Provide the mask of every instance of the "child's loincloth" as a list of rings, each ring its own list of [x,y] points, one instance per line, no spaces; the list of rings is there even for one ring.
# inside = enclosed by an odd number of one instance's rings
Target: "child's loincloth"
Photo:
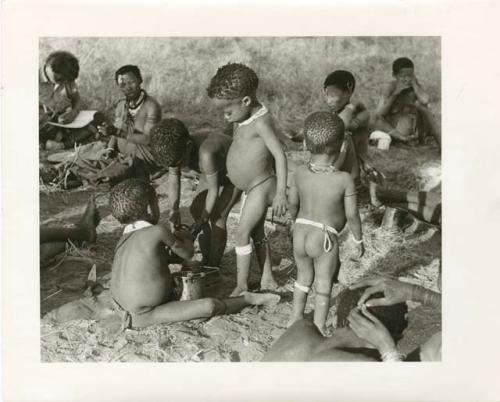
[[[321,223],[304,218],[297,218],[295,223],[312,226],[323,230],[324,234],[324,239],[323,248],[326,253],[330,252],[333,248],[333,245],[337,240],[339,233],[334,227]],[[331,235],[335,236],[332,240]]]

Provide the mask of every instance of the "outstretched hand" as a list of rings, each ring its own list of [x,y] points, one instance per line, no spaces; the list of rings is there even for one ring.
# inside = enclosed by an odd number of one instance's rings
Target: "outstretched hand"
[[[352,310],[347,318],[349,323],[350,328],[354,331],[357,336],[367,341],[377,349],[381,355],[388,352],[396,349],[395,343],[386,327],[363,305],[362,307],[357,307]]]
[[[367,307],[380,306],[386,306],[404,302],[411,299],[412,285],[407,283],[389,278],[377,277],[375,278],[370,278],[362,280],[350,287],[350,289],[355,289],[364,287],[368,287],[366,288],[357,305],[366,304]],[[374,294],[382,291],[385,297],[368,300],[367,299]]]

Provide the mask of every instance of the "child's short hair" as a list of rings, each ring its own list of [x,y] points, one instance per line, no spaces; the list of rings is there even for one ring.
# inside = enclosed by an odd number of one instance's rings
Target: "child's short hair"
[[[254,94],[257,89],[259,80],[256,74],[251,68],[239,63],[228,63],[217,70],[216,74],[212,78],[209,86],[207,89],[208,96],[211,98],[224,99],[230,100]]]
[[[144,82],[143,81],[140,69],[137,66],[133,65],[125,65],[116,70],[115,75],[115,82],[118,82],[118,77],[121,75],[130,74],[135,75],[139,82],[140,83]]]
[[[313,154],[333,154],[339,152],[344,138],[345,127],[341,118],[330,112],[316,112],[306,117],[304,128],[304,133],[306,148]]]
[[[45,66],[50,66],[53,71],[62,76],[63,81],[73,81],[77,79],[79,75],[79,60],[71,53],[67,51],[56,51],[49,54],[46,60]]]
[[[180,163],[189,142],[191,138],[187,129],[183,122],[174,118],[170,118],[162,120],[153,127],[150,132],[150,149],[155,159],[156,163],[164,167],[176,166]]]
[[[117,184],[111,189],[109,201],[112,214],[119,222],[125,224],[134,222],[146,216],[148,207],[155,194],[154,188],[148,183],[139,179],[133,178],[131,179],[127,179]]]
[[[367,307],[368,311],[378,318],[387,329],[395,341],[401,339],[403,331],[407,326],[407,322],[406,315],[409,310],[405,302],[389,306],[381,306]],[[342,292],[339,296],[339,301],[337,309],[337,328],[349,326],[347,318],[352,309],[356,307],[358,302],[366,287],[363,288],[355,289],[348,289]],[[384,297],[382,292],[377,292],[368,299]]]
[[[324,82],[324,90],[329,86],[333,86],[345,92],[354,92],[355,87],[356,83],[353,74],[348,71],[342,70],[336,70],[328,75]]]
[[[414,68],[414,64],[413,63],[410,59],[405,57],[402,57],[397,59],[393,62],[392,69],[394,75],[395,75],[399,73],[401,69],[406,68]]]

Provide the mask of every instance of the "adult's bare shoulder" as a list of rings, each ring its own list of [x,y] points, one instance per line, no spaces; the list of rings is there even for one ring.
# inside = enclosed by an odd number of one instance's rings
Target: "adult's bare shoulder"
[[[161,111],[161,107],[158,101],[153,97],[149,95],[148,95],[145,101],[144,105],[148,111]]]

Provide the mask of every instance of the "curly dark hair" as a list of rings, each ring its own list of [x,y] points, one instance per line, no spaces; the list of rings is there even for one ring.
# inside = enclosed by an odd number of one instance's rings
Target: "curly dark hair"
[[[395,60],[392,65],[392,70],[394,75],[395,75],[399,73],[401,69],[406,68],[414,68],[414,64],[413,64],[412,60],[406,57],[402,57]]]
[[[257,75],[251,68],[239,63],[228,63],[217,70],[216,74],[212,78],[209,86],[207,89],[208,96],[212,98],[228,100],[236,99],[242,97],[252,95],[257,89],[259,81]]]
[[[328,154],[330,155],[339,152],[344,138],[345,128],[344,124],[341,118],[330,112],[315,112],[307,117],[304,124],[304,133],[306,148],[313,154]]]
[[[329,86],[333,86],[345,92],[354,92],[355,87],[356,83],[353,74],[348,71],[342,70],[336,70],[328,75],[324,82],[323,86],[325,90]]]
[[[187,129],[183,122],[174,118],[170,118],[162,120],[153,127],[150,132],[150,148],[157,164],[166,167],[177,166],[181,161],[191,138]]]
[[[403,331],[407,326],[407,322],[406,315],[408,311],[407,303],[399,303],[391,306],[380,306],[368,307],[368,311],[378,318],[387,329],[396,342],[401,339]],[[342,292],[339,296],[339,302],[337,308],[337,328],[349,326],[347,318],[352,309],[355,308],[366,287],[363,288],[355,289],[348,289]],[[383,293],[379,292],[372,295],[370,299],[383,297]]]
[[[134,222],[146,216],[148,207],[155,194],[155,190],[150,184],[145,181],[140,179],[132,178],[121,182],[112,187],[110,194],[109,201],[112,214],[120,223],[126,224]]]
[[[49,54],[46,60],[45,66],[50,66],[53,71],[61,76],[63,80],[68,82],[73,81],[77,79],[79,75],[79,62],[78,58],[71,53],[67,51],[56,51]]]
[[[142,75],[140,70],[138,66],[132,65],[125,65],[116,70],[115,75],[115,82],[118,83],[118,77],[121,75],[130,74],[134,75],[138,79],[139,83],[143,83]]]

